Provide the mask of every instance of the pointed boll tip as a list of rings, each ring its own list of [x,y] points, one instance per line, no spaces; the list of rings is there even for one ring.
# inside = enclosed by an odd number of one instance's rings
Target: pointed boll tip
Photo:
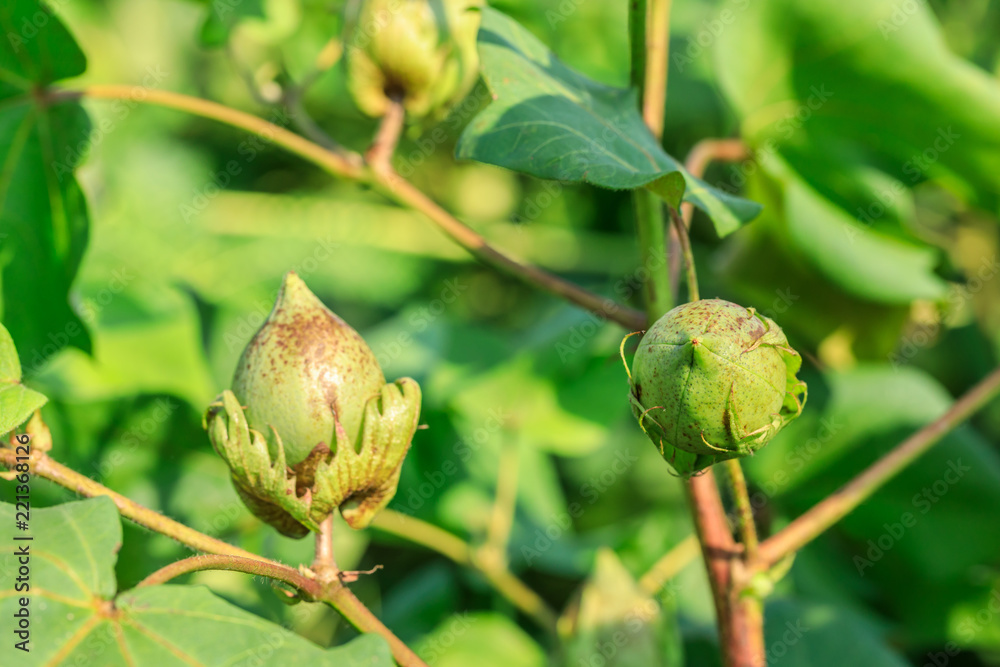
[[[284,276],[276,302],[276,309],[291,308],[307,308],[324,307],[322,303],[299,276],[293,271],[289,271]]]

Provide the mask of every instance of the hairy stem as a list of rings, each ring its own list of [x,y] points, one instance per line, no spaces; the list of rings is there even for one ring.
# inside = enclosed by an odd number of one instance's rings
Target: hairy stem
[[[28,462],[30,474],[47,479],[86,497],[108,496],[116,504],[122,516],[153,531],[163,534],[195,550],[226,557],[259,563],[274,574],[284,573],[286,566],[199,532],[147,508],[60,464],[44,454],[33,454]],[[339,581],[334,581],[313,593],[307,588],[303,588],[315,599],[332,605],[359,631],[379,634],[387,641],[397,662],[404,667],[427,667],[424,662],[383,624]],[[0,446],[0,464],[10,469],[17,463],[15,450]]]
[[[253,115],[207,100],[168,91],[128,85],[95,85],[75,90],[52,90],[45,96],[48,101],[76,100],[80,98],[123,100],[169,108],[214,120],[244,130],[282,147],[294,154],[318,166],[334,176],[357,180],[364,180],[365,172],[360,155],[351,153],[346,157],[316,144],[293,132]]]
[[[997,368],[954,403],[946,413],[912,435],[852,480],[765,541],[760,546],[761,567],[773,565],[789,554],[797,551],[852,511],[904,468],[974,413],[1000,394],[1000,368]]]
[[[396,662],[402,667],[428,667],[426,663],[410,648],[384,625],[353,593],[349,588],[338,581],[333,581],[324,587],[321,600],[334,608],[352,624],[359,632],[380,635],[385,639]]]
[[[210,554],[189,557],[169,564],[152,573],[136,585],[136,588],[163,584],[182,575],[195,572],[209,570],[236,571],[282,581],[311,595],[318,591],[314,581],[307,578],[296,569],[273,562],[220,554]]]
[[[29,462],[30,474],[50,480],[85,497],[107,496],[114,502],[123,516],[148,529],[165,535],[197,551],[234,556],[253,560],[268,561],[263,557],[197,531],[140,504],[57,462],[46,455],[32,456]],[[17,463],[14,450],[0,446],[0,464],[10,469]]]
[[[339,571],[334,555],[333,532],[334,513],[330,513],[320,524],[320,532],[315,535],[315,551],[312,569],[321,581],[328,582],[337,578]]]
[[[730,487],[736,509],[741,540],[745,550],[744,555],[746,561],[750,564],[755,563],[758,555],[758,537],[748,490],[746,480],[739,459],[728,459],[725,463]]]
[[[690,242],[687,226],[678,212],[670,207],[670,213],[677,235],[686,270],[686,277],[688,289],[688,295],[689,301],[699,301],[700,295],[695,264]]]

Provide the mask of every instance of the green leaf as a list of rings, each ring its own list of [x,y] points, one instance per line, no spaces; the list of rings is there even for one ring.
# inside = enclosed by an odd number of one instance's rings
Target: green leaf
[[[909,188],[929,177],[943,180],[990,210],[995,207],[1000,189],[1000,88],[994,76],[971,65],[948,50],[930,7],[925,3],[901,4],[895,0],[775,0],[768,2],[732,1],[728,9],[738,18],[716,44],[722,88],[740,116],[743,136],[760,149],[779,152],[814,188],[855,216],[866,214],[878,220],[906,190],[868,182],[866,172],[884,173]]]
[[[19,383],[21,379],[21,369],[15,345],[6,327],[0,324],[0,382],[7,383]]]
[[[0,593],[0,614],[9,619],[21,608],[20,598],[30,598],[30,652],[17,655],[22,665],[102,664],[110,667],[153,664],[167,666],[256,664],[304,664],[335,667],[391,667],[393,663],[386,644],[378,636],[366,636],[338,648],[325,650],[282,628],[231,605],[202,587],[171,585],[146,587],[127,591],[115,597],[115,554],[122,543],[121,523],[113,501],[100,497],[31,511],[29,532],[19,532],[17,536],[32,536],[32,541],[13,541],[7,533],[0,551],[5,560],[12,558],[16,548],[26,546],[30,554],[30,590],[15,591],[13,578],[8,578],[7,589]],[[0,523],[12,531],[15,506],[5,503],[0,504]]]
[[[70,344],[88,352],[91,344],[85,328],[68,303],[67,295],[79,265],[87,239],[88,222],[84,196],[72,174],[89,134],[89,121],[80,104],[66,102],[51,106],[41,103],[36,93],[37,88],[83,73],[87,62],[72,37],[50,10],[34,0],[13,0],[0,6],[0,27],[6,37],[0,41],[0,244],[0,266],[2,285],[0,312],[19,346],[22,363],[30,373],[58,350]]]
[[[684,199],[698,206],[712,218],[719,236],[726,236],[757,215],[760,205],[725,193],[688,174],[679,162],[668,155],[647,129],[638,110],[634,91],[607,86],[591,80],[562,64],[540,41],[509,16],[485,7],[478,39],[483,73],[494,101],[469,124],[456,146],[456,156],[505,167],[543,178],[574,182],[581,181],[612,189],[632,189],[646,185],[668,174],[682,173],[686,187]],[[653,187],[654,192],[663,196],[663,188]]]
[[[6,328],[0,323],[0,435],[4,435],[24,422],[47,402],[47,397],[20,384],[21,370],[16,348],[10,335]]]
[[[915,299],[940,299],[945,297],[948,285],[933,272],[938,260],[937,251],[925,245],[914,243],[861,224],[846,212],[807,184],[802,178],[775,156],[767,156],[761,160],[765,168],[783,184],[781,205],[775,208],[783,212],[789,236],[806,258],[828,279],[846,291],[862,298],[885,304],[906,304]]]
[[[44,395],[19,384],[12,385],[0,385],[0,435],[6,434],[29,419],[34,412],[42,407],[48,400]]]

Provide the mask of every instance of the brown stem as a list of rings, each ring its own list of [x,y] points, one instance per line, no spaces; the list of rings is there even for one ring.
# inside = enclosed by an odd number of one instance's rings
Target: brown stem
[[[620,305],[611,299],[602,297],[534,266],[520,263],[493,248],[482,236],[447,212],[416,187],[390,169],[383,173],[377,173],[376,178],[386,196],[402,204],[422,212],[447,235],[481,261],[531,285],[565,299],[572,303],[596,314],[603,319],[615,321],[627,329],[636,330],[644,328],[646,320],[642,312]]]
[[[353,593],[349,588],[339,582],[333,581],[323,592],[323,601],[329,604],[350,621],[357,630],[363,633],[379,634],[387,641],[394,659],[402,667],[428,667],[426,663],[380,621]]]
[[[283,147],[287,150],[315,164],[335,176],[363,181],[364,171],[360,156],[353,154],[343,155],[326,149],[293,132],[255,116],[214,102],[169,91],[126,85],[94,85],[74,90],[51,90],[46,93],[47,101],[76,100],[82,97],[98,99],[120,99],[171,108],[214,120],[250,131]]]
[[[765,665],[763,638],[763,619],[758,599],[741,595],[746,582],[742,567],[742,548],[735,543],[729,529],[713,472],[709,470],[702,474],[691,478],[686,485],[695,524],[709,576],[718,620],[724,663],[728,667],[761,667]]]
[[[405,122],[405,111],[400,97],[391,95],[388,108],[382,119],[375,137],[365,156],[366,161],[376,173],[388,173],[392,171],[391,161],[403,129]]]
[[[332,513],[320,523],[320,532],[315,535],[315,554],[312,569],[320,580],[324,582],[332,581],[338,577],[339,570],[334,557],[333,538],[333,526],[334,514]]]
[[[317,165],[333,175],[354,180],[361,183],[369,183],[374,178],[391,199],[422,212],[451,238],[478,259],[531,285],[565,299],[606,319],[614,321],[633,331],[646,326],[643,314],[600,296],[536,267],[519,263],[490,246],[481,236],[439,206],[416,188],[394,172],[373,176],[363,163],[361,156],[351,152],[345,157],[292,132],[252,115],[206,100],[171,92],[126,85],[96,85],[76,90],[48,90],[44,97],[49,103],[78,99],[82,97],[128,100],[171,108],[219,121],[256,134]]]
[[[122,516],[138,524],[172,538],[196,550],[260,563],[276,574],[283,572],[286,566],[194,530],[141,505],[58,463],[44,454],[34,453],[28,462],[30,474],[52,481],[85,497],[107,496],[116,504]],[[336,580],[321,588],[313,598],[332,605],[359,631],[379,634],[386,640],[396,661],[403,667],[427,667],[424,662],[383,624],[341,583]],[[0,446],[0,464],[10,469],[17,463],[15,450]]]
[[[760,545],[761,565],[765,567],[773,565],[789,554],[794,553],[849,513],[909,464],[1000,393],[1000,368],[997,368],[953,404],[951,408],[941,417],[919,430],[848,483],[816,505]]]
[[[220,554],[209,554],[189,557],[172,563],[152,573],[136,585],[136,588],[163,584],[181,575],[198,571],[213,570],[236,571],[283,581],[306,593],[311,597],[318,593],[316,582],[302,575],[297,569],[273,562]]]
[[[85,497],[107,496],[114,502],[122,515],[136,523],[151,530],[168,536],[188,546],[194,550],[239,557],[255,560],[266,561],[263,557],[197,531],[141,505],[44,455],[32,456],[29,462],[29,469],[32,474],[52,481]],[[0,446],[0,463],[10,469],[17,463],[14,450]]]

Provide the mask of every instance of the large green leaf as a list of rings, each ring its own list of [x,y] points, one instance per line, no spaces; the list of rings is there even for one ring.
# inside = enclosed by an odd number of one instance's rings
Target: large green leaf
[[[13,0],[0,6],[0,26],[5,36],[0,42],[0,252],[2,291],[0,313],[18,344],[21,359],[31,376],[47,358],[68,344],[89,351],[90,343],[86,328],[71,308],[67,296],[87,241],[88,224],[85,199],[72,173],[86,147],[90,124],[81,106],[74,103],[44,104],[36,93],[38,87],[81,74],[87,65],[83,53],[51,10],[32,0]]]
[[[30,588],[26,591],[15,590],[14,576],[8,576],[0,597],[0,614],[9,619],[22,608],[21,599],[27,597],[30,614],[30,652],[15,654],[20,665],[57,665],[98,664],[109,667],[147,665],[171,666],[257,664],[304,664],[337,667],[391,667],[393,663],[386,644],[377,636],[366,636],[339,648],[324,650],[281,627],[239,609],[202,587],[173,585],[146,587],[124,592],[115,597],[115,554],[121,544],[121,522],[114,504],[109,498],[101,497],[31,511],[30,530],[16,535],[33,537],[31,541],[13,541],[7,532],[0,551],[5,563],[15,562],[17,548],[26,547],[30,554]],[[0,521],[11,532],[15,518],[14,505],[0,503]]]
[[[755,216],[761,208],[757,204],[724,193],[691,176],[668,154],[648,131],[638,110],[634,91],[610,87],[591,80],[559,62],[543,43],[510,17],[486,7],[479,35],[480,54],[484,76],[494,101],[471,122],[459,140],[456,156],[497,165],[543,178],[583,182],[614,189],[631,189],[654,183],[676,186],[672,179],[661,181],[666,175],[681,172],[687,187],[683,197],[709,214],[720,237],[730,233]],[[650,188],[665,197],[664,189],[655,185]]]
[[[809,262],[829,280],[851,294],[867,300],[888,304],[906,304],[916,299],[942,299],[946,294],[947,284],[934,273],[938,253],[930,247],[900,238],[873,227],[866,227],[811,186],[797,173],[775,155],[762,157],[761,163],[780,184],[780,203],[773,208],[783,213],[785,229],[790,239]]]
[[[34,411],[42,407],[48,401],[45,396],[20,384],[22,374],[17,352],[10,334],[4,326],[0,323],[0,437],[28,419]]]
[[[876,220],[894,216],[893,203],[909,196],[906,189],[929,177],[942,179],[982,204],[995,208],[1000,187],[1000,86],[994,78],[949,52],[927,3],[900,3],[895,0],[776,0],[750,3],[734,0],[729,8],[738,17],[717,42],[718,69],[723,88],[741,118],[742,134],[754,145],[766,151],[777,150],[814,188],[846,209],[852,217]],[[898,179],[898,183],[868,180],[871,171]]]

